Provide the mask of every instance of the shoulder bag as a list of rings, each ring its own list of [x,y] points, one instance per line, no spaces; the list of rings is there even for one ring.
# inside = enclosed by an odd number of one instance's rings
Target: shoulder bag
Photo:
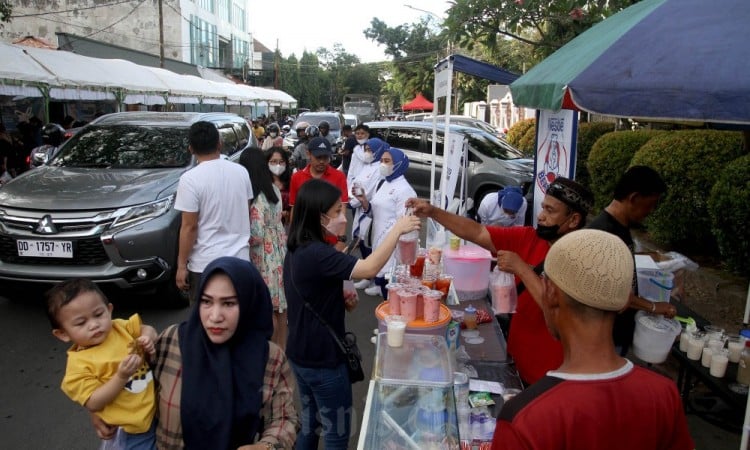
[[[350,332],[345,332],[343,338],[339,338],[334,329],[329,325],[327,321],[314,310],[312,306],[305,298],[298,289],[294,281],[290,260],[290,267],[291,283],[297,293],[303,301],[306,307],[327,329],[339,348],[346,358],[346,364],[348,372],[349,380],[351,384],[364,380],[365,377],[361,362],[362,360],[361,353],[357,345],[356,335]]]

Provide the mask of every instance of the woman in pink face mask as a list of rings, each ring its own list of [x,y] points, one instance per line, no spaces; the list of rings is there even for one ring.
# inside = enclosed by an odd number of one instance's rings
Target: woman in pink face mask
[[[322,318],[341,340],[345,332],[345,311],[353,303],[345,304],[342,281],[374,277],[387,261],[394,249],[401,234],[420,229],[419,219],[414,216],[404,217],[397,221],[381,244],[364,260],[336,250],[326,239],[330,236],[344,236],[346,231],[346,219],[339,189],[324,180],[312,179],[302,185],[297,196],[287,243],[287,253],[284,263],[283,278],[288,307],[288,335],[286,352],[292,366],[299,388],[301,403],[301,426],[296,445],[296,449],[318,449],[318,429],[322,427],[322,435],[326,449],[346,449],[351,429],[352,392],[344,357],[327,326],[323,325],[318,317]]]

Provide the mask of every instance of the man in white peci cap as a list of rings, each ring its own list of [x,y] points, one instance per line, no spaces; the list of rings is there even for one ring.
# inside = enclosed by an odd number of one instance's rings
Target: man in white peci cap
[[[498,418],[492,449],[585,450],[605,449],[612,450],[693,450],[695,446],[689,433],[680,396],[673,381],[652,371],[639,367],[616,353],[612,336],[612,329],[616,314],[627,305],[633,278],[633,259],[628,247],[617,237],[604,231],[587,229],[568,233],[553,244],[547,255],[542,280],[542,311],[551,333],[561,341],[564,355],[563,364],[504,405]]]

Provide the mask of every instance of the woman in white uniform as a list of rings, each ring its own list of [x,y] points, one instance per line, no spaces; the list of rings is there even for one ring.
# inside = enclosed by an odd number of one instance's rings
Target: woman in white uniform
[[[379,163],[379,169],[381,176],[385,178],[385,182],[377,189],[370,202],[367,198],[360,199],[364,208],[365,213],[374,218],[371,231],[372,235],[373,248],[377,248],[400,217],[404,216],[406,211],[405,204],[408,199],[416,196],[416,192],[410,185],[404,175],[409,167],[409,160],[403,152],[395,148],[388,148],[374,161]],[[369,295],[381,294],[385,299],[386,295],[385,287],[386,283],[385,274],[389,273],[395,263],[395,257],[393,252],[389,260],[379,272],[374,281],[380,291],[371,287],[364,291]]]
[[[522,195],[522,191],[520,187],[512,186],[508,186],[497,192],[488,194],[484,197],[476,213],[481,224],[506,227],[513,226],[524,226],[527,207],[527,201]]]

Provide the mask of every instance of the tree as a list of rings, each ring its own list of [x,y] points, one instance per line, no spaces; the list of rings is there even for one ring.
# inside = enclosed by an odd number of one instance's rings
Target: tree
[[[10,22],[12,13],[12,3],[5,1],[0,1],[0,22]],[[2,24],[0,24],[0,28],[2,28]]]
[[[384,53],[393,57],[390,67],[390,72],[392,79],[391,84],[401,91],[400,104],[412,97],[418,92],[422,92],[426,97],[431,98],[433,93],[434,77],[433,67],[436,61],[446,54],[447,39],[437,28],[431,18],[427,17],[415,24],[404,24],[394,27],[390,27],[384,22],[377,18],[371,19],[371,26],[364,32],[366,37],[386,47]]]
[[[455,0],[449,10],[444,24],[450,39],[469,49],[479,44],[491,49],[497,48],[504,41],[509,39],[521,42],[532,47],[535,52],[536,59],[544,58],[593,25],[616,12],[641,0],[561,0],[557,1],[539,0]]]
[[[305,51],[300,59],[299,70],[300,91],[296,97],[299,101],[299,105],[304,105],[312,110],[317,110],[326,103],[321,100],[323,92],[321,82],[323,71],[320,65],[318,58],[315,54]]]

